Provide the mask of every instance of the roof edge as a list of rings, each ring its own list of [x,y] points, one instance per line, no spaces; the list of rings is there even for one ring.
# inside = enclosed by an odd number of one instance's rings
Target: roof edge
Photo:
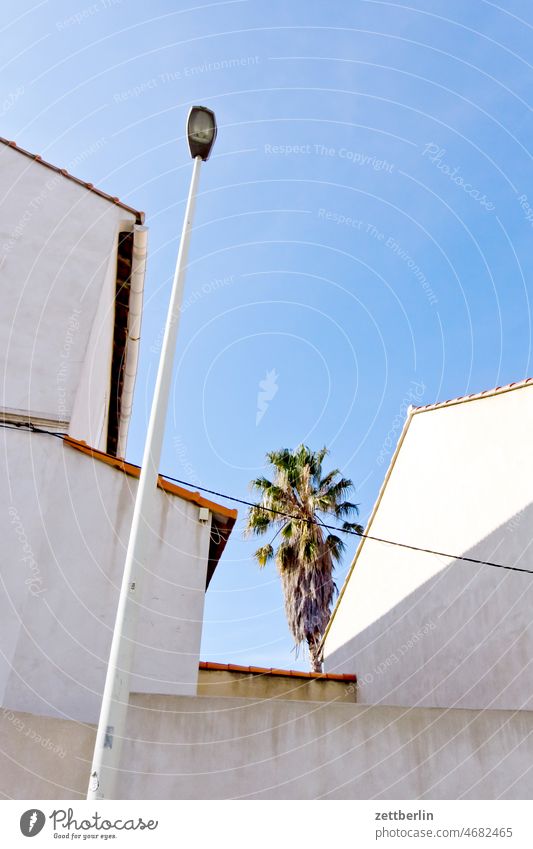
[[[200,661],[199,665],[199,669],[205,671],[225,671],[250,674],[276,676],[316,680],[325,680],[356,683],[357,679],[355,674],[322,673],[259,667],[251,666],[242,666],[230,663],[224,664],[220,663]]]
[[[15,141],[11,141],[0,136],[0,143],[16,151],[38,163],[48,168],[83,187],[95,194],[133,214],[136,218],[136,223],[144,225],[145,213],[134,208],[124,203],[117,197],[112,196],[88,182],[82,180],[69,173],[66,169],[56,166],[44,159],[38,154],[34,154],[19,146]]]
[[[519,381],[485,390],[480,392],[454,398],[432,404],[412,408],[412,413],[419,413],[467,402],[486,398],[523,388],[528,385],[533,385],[533,378],[529,377]]]
[[[233,527],[238,515],[238,511],[224,506],[203,497],[199,492],[188,490],[167,480],[160,474],[158,480],[158,487],[171,494],[193,503],[200,507],[206,507],[213,513],[228,519]],[[126,474],[136,478],[140,478],[141,467],[127,462],[124,460],[89,446],[83,440],[79,440],[69,435],[65,435],[62,440],[72,448],[84,454],[102,462]]]

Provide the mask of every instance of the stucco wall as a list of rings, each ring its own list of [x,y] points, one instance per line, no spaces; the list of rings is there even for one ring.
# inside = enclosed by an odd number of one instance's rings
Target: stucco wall
[[[350,704],[219,698],[183,698],[134,695],[132,699],[118,795],[128,798],[306,798],[496,798],[532,798],[533,782],[528,736],[533,730],[533,714],[507,712],[366,707]]]
[[[2,320],[0,324],[0,375],[2,382],[2,407],[12,411],[29,411],[44,418],[67,420],[71,417],[76,393],[81,386],[80,376],[98,306],[103,294],[106,302],[100,319],[108,325],[106,310],[114,298],[115,248],[119,229],[132,229],[136,217],[132,214],[10,148],[2,145],[0,151],[0,180],[6,189],[0,207],[0,258],[2,262]],[[93,372],[101,373],[101,358],[109,354],[105,343],[92,348]],[[85,428],[78,418],[76,436],[92,440],[94,427]],[[105,395],[108,384],[99,382],[99,390]]]
[[[95,727],[76,722],[12,711],[6,708],[0,708],[0,797],[4,799],[85,799],[87,791],[89,766],[92,758],[95,736]]]
[[[533,732],[533,715],[528,712],[449,710],[300,702],[296,701],[133,695],[127,732],[131,740],[125,743],[117,797],[128,799],[322,799],[477,799],[530,799],[533,793],[529,735]],[[73,722],[0,710],[0,792],[12,798],[79,798],[85,796],[94,739],[94,728]]]
[[[533,679],[529,670],[533,649],[533,581],[530,575],[408,550],[364,539],[325,641],[325,669],[331,672],[355,672],[358,676],[358,700],[363,703],[520,709],[533,707]],[[367,533],[372,535],[425,548],[531,569],[533,529],[533,453],[530,448],[533,425],[533,385],[508,392],[413,415]]]
[[[137,484],[137,480],[73,449],[58,438],[4,429],[0,430],[0,530],[2,541],[0,582],[0,704],[13,709],[92,722],[97,720]],[[198,506],[158,489],[155,521],[149,546],[151,553],[144,578],[137,631],[132,689],[140,692],[195,693],[196,689],[204,601],[210,525],[198,522]]]
[[[78,439],[82,439],[93,447],[106,451],[111,379],[111,368],[113,348],[115,313],[117,245],[116,238],[111,251],[106,272],[86,347],[73,402],[69,428],[69,434]]]

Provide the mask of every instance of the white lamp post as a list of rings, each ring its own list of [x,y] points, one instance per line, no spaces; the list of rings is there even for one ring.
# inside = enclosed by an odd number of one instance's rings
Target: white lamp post
[[[194,162],[181,239],[175,271],[141,469],[114,628],[91,769],[87,799],[112,798],[113,780],[120,763],[120,754],[129,696],[129,683],[134,641],[135,614],[140,596],[140,580],[146,564],[147,544],[153,517],[160,461],[176,343],[196,193],[198,184],[201,162],[208,159],[216,137],[217,130],[214,112],[204,107],[193,106],[188,114],[187,133],[190,152]]]

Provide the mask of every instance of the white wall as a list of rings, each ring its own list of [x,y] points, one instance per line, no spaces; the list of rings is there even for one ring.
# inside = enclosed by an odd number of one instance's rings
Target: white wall
[[[358,700],[364,703],[528,709],[533,708],[533,623],[533,576],[407,550],[364,540],[325,641],[325,670],[358,673]],[[533,385],[459,404],[414,413],[367,532],[372,535],[421,547],[533,569],[533,455],[530,438],[533,431]]]
[[[115,293],[116,247],[118,231],[133,228],[134,215],[3,144],[0,150],[0,181],[6,189],[0,204],[0,256],[2,280],[2,320],[0,324],[0,354],[1,406],[10,411],[30,412],[44,418],[70,420],[78,390],[84,399],[87,395],[87,366],[93,368],[93,381],[103,397],[108,391],[110,361],[108,361],[106,379],[102,381],[102,357],[109,357],[109,327],[113,325],[113,300]],[[89,441],[94,439],[95,423],[77,417],[76,435]],[[100,302],[99,322],[105,324],[105,339],[100,337],[100,345],[88,346]],[[98,418],[103,399],[99,398],[91,405],[92,414]],[[91,359],[81,376],[87,352]]]
[[[85,455],[55,437],[1,429],[0,434],[0,530],[2,541],[0,580],[0,704],[13,709],[92,722],[97,720],[137,484],[137,479]],[[150,547],[152,552],[144,582],[131,689],[143,692],[194,694],[196,690],[210,532],[210,525],[198,522],[198,506],[158,489],[156,515]]]
[[[484,711],[373,706],[369,708],[351,704],[200,697],[155,696],[132,694],[117,797],[127,799],[458,799],[530,799],[533,795],[533,778],[529,741],[533,728],[532,712]],[[0,709],[0,792],[16,799],[85,799],[95,733],[94,726]]]
[[[115,240],[110,257],[86,347],[83,361],[80,371],[70,419],[69,434],[75,438],[84,440],[91,446],[105,452],[107,448],[107,436],[111,378],[111,366],[113,350],[115,310],[117,249],[118,240]]]
[[[527,737],[533,732],[533,714],[498,711],[441,710],[424,708],[407,709],[379,706],[368,708],[353,704],[219,698],[188,698],[132,695],[117,798],[208,799],[251,798],[255,799],[484,798],[532,798],[533,774]]]

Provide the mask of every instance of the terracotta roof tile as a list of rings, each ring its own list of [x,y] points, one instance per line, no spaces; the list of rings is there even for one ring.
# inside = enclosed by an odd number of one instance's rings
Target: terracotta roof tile
[[[302,678],[303,679],[320,679],[345,682],[357,682],[357,677],[353,674],[320,673],[292,670],[284,670],[280,669],[251,666],[243,666],[229,663],[225,664],[213,662],[206,662],[202,661],[199,665],[200,670],[224,671],[276,676]]]
[[[230,520],[232,527],[238,516],[237,510],[226,507],[203,497],[199,492],[190,491],[167,480],[159,475],[158,486],[165,491],[194,503],[201,507],[207,507],[211,512],[225,517]],[[124,473],[138,478],[140,474],[140,467],[129,463],[121,459],[89,446],[84,441],[75,439],[68,435],[64,435],[63,440],[68,446],[109,465]]]
[[[417,413],[435,409],[447,406],[452,406],[461,403],[505,393],[511,391],[533,384],[533,378],[526,378],[524,380],[492,388],[468,395],[460,396],[440,402],[435,403],[412,408],[412,413]]]
[[[103,198],[117,205],[136,216],[137,223],[144,224],[144,212],[139,211],[125,204],[117,197],[112,196],[102,190],[95,188],[93,184],[82,180],[69,173],[66,169],[58,167],[45,160],[38,154],[34,154],[20,147],[13,141],[0,137],[0,143],[15,150],[31,159],[52,170],[63,175],[68,179],[72,181]]]

